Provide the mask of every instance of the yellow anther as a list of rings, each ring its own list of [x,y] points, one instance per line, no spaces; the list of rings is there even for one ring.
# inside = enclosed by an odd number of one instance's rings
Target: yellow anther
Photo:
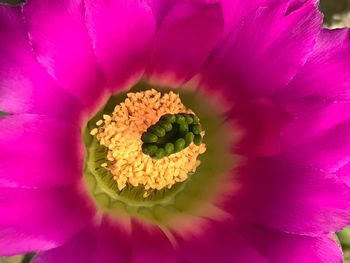
[[[98,133],[98,129],[96,128],[95,128],[91,130],[90,134],[94,136]]]
[[[188,173],[194,173],[199,164],[198,156],[205,152],[206,148],[203,142],[199,147],[192,143],[179,153],[173,154],[160,160],[156,160],[147,155],[142,152],[142,147],[141,135],[146,131],[149,126],[158,122],[159,118],[165,114],[194,113],[182,104],[179,95],[172,92],[163,94],[153,89],[148,91],[127,94],[127,99],[114,108],[114,112],[110,115],[103,114],[103,118],[96,123],[97,127],[89,133],[96,137],[100,144],[104,146],[108,149],[106,160],[108,160],[100,166],[110,171],[117,182],[120,191],[128,184],[136,187],[140,185],[144,187],[145,191],[144,197],[148,196],[150,191],[166,188],[170,189],[175,183],[185,181],[188,177]]]
[[[96,122],[96,125],[99,126],[103,124],[103,122],[104,121],[100,120]]]

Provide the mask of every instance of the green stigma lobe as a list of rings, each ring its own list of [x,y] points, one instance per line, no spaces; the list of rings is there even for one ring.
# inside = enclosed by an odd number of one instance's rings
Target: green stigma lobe
[[[141,139],[143,143],[142,146],[142,152],[147,155],[148,155],[157,160],[175,153],[177,153],[183,150],[193,142],[196,146],[200,146],[202,142],[202,135],[201,137],[202,128],[199,122],[199,118],[192,114],[181,113],[177,114],[166,114],[161,117],[157,123],[151,126],[142,134]]]

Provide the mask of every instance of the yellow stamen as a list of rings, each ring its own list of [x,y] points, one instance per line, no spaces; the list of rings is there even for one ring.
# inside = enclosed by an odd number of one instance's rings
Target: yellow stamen
[[[91,135],[95,136],[100,144],[108,148],[107,161],[100,166],[109,170],[117,182],[119,190],[125,188],[127,184],[134,186],[143,186],[146,190],[144,197],[149,195],[148,190],[160,190],[164,188],[170,189],[175,183],[185,181],[190,173],[194,173],[200,162],[196,158],[207,150],[204,143],[197,147],[193,142],[186,148],[180,152],[158,160],[152,158],[142,152],[142,145],[141,136],[147,129],[151,125],[155,124],[163,114],[194,113],[182,104],[179,95],[172,92],[163,94],[153,89],[142,92],[132,93],[128,93],[125,101],[115,107],[114,111],[111,116],[107,115],[103,115],[103,120],[99,120],[96,124],[99,128],[95,128],[91,131]]]

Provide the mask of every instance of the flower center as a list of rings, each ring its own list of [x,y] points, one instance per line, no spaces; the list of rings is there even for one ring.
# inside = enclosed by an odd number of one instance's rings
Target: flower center
[[[119,190],[123,189],[128,185],[135,187],[143,187],[145,191],[143,196],[147,197],[153,190],[171,189],[174,184],[185,181],[190,175],[195,172],[200,163],[197,159],[199,155],[205,152],[206,148],[202,141],[204,134],[198,117],[183,105],[178,94],[171,91],[163,94],[153,89],[144,91],[127,93],[125,101],[116,106],[111,115],[104,114],[103,118],[96,122],[97,127],[91,130],[90,134],[96,138],[100,145],[107,149],[105,161],[100,164],[101,168],[110,172],[117,184]]]
[[[227,195],[231,195],[236,186],[232,179],[232,171],[240,162],[240,158],[232,154],[232,146],[240,137],[240,132],[234,123],[228,122],[221,102],[216,104],[215,96],[208,96],[199,89],[191,85],[177,88],[175,93],[172,87],[151,85],[146,81],[142,80],[125,91],[110,96],[104,105],[87,123],[82,135],[85,146],[84,181],[99,212],[115,217],[125,216],[147,221],[159,226],[171,235],[173,230],[179,231],[185,230],[189,224],[196,225],[191,219],[196,218],[217,218],[221,212],[215,208],[215,204],[222,201]]]
[[[148,155],[157,160],[169,155],[180,152],[187,147],[193,142],[195,145],[200,146],[202,141],[202,128],[197,117],[192,114],[181,113],[177,114],[164,114],[157,123],[151,126],[142,134],[141,139],[143,141],[142,148],[143,153]]]

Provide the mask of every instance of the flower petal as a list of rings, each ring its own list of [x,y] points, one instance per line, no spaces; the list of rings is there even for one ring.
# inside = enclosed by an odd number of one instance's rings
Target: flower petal
[[[240,187],[233,196],[231,202],[232,213],[237,216],[267,226],[287,232],[292,233],[311,235],[318,235],[335,231],[349,225],[350,215],[350,189],[343,182],[333,175],[325,173],[321,170],[295,162],[290,156],[281,155],[276,157],[262,158],[256,158],[248,161],[235,173],[235,179]]]
[[[93,252],[92,263],[107,262],[130,262],[130,233],[131,231],[128,222],[119,222],[105,216],[102,221],[97,237],[96,249]],[[115,250],[118,249],[118,251]]]
[[[333,239],[327,236],[311,237],[285,233],[253,224],[243,224],[245,225],[240,225],[237,231],[239,231],[243,237],[247,239],[254,248],[267,258],[269,263],[307,263],[311,262],[315,263],[319,263],[342,262],[342,253],[340,245]]]
[[[71,240],[61,247],[40,254],[34,259],[33,263],[55,263],[78,262],[90,263],[111,262],[128,262],[132,263],[147,262],[153,262],[157,263],[164,262],[164,258],[168,263],[176,262],[175,259],[174,251],[164,234],[156,227],[146,228],[138,223],[133,222],[131,227],[130,223],[104,216],[100,223],[96,222],[94,224],[82,231]]]
[[[84,21],[84,9],[82,0],[56,0],[52,1],[40,0],[27,0],[23,7],[23,14],[28,27],[30,39],[32,43],[33,50],[36,55],[39,62],[56,81],[61,86],[79,99],[81,103],[87,107],[91,112],[94,105],[98,105],[100,99],[103,94],[104,89],[102,76],[92,49],[91,43],[88,36]]]
[[[232,113],[231,119],[235,124],[242,129],[242,137],[239,143],[235,144],[235,152],[247,156],[271,156],[279,154],[281,150],[281,132],[284,127],[293,120],[292,116],[282,108],[271,100],[265,98],[253,99],[238,111]]]
[[[83,197],[78,187],[69,187],[42,189],[6,188],[1,188],[0,193],[0,210],[1,214],[0,223],[0,255],[6,256],[29,252],[46,250],[60,245],[66,241],[88,224],[91,220],[93,215],[93,210],[88,204],[85,197]]]
[[[86,10],[86,25],[98,59],[109,83],[113,89],[123,87],[131,81],[135,82],[140,78],[144,71],[145,65],[151,49],[156,25],[155,24],[154,17],[150,7],[143,1],[137,0],[125,1],[85,0]]]
[[[341,179],[350,187],[350,161],[348,162],[343,166],[337,170],[335,174]]]
[[[166,0],[168,1],[160,0],[148,0],[149,4],[152,9],[153,12],[158,26],[160,25],[162,21],[166,16],[171,9],[178,1],[179,0]]]
[[[305,65],[286,88],[274,95],[274,99],[295,116],[295,122],[288,126],[283,133],[283,143],[287,151],[302,163],[331,173],[337,173],[346,183],[348,180],[347,165],[350,160],[349,150],[350,106],[349,98],[350,84],[350,52],[350,33],[348,29],[328,30],[324,29],[319,36],[315,49]],[[298,134],[297,139],[294,134]],[[299,151],[302,147],[303,151]]]
[[[88,227],[75,236],[73,239],[62,246],[39,254],[34,258],[33,263],[56,263],[79,262],[90,263],[113,262],[130,262],[130,234],[128,229],[123,229],[122,225],[104,216],[100,222],[96,221]]]
[[[141,263],[148,262],[159,263],[163,263],[165,258],[167,263],[175,263],[176,259],[175,252],[170,242],[163,232],[156,226],[149,226],[141,225],[139,222],[133,221],[132,228],[132,263]]]
[[[314,51],[302,69],[298,73],[287,87],[275,95],[276,99],[281,102],[308,97],[316,98],[317,97],[328,100],[349,101],[350,97],[350,29],[341,29],[333,30],[323,29],[318,39]]]
[[[0,146],[1,150],[0,161],[0,186],[13,187],[48,187],[66,185],[79,181],[82,177],[83,157],[83,152],[79,127],[38,115],[23,114],[23,115],[8,116],[0,118]]]
[[[211,51],[221,38],[223,27],[223,21],[220,4],[216,3],[212,4],[194,3],[193,0],[188,2],[178,2],[171,10],[162,23],[156,36],[153,50],[147,72],[151,80],[156,82],[161,80],[163,82],[178,84],[189,79],[199,71]]]
[[[292,12],[298,9],[299,8],[308,1],[313,2],[315,6],[319,6],[319,0],[289,0],[288,12]],[[272,1],[274,3],[278,2],[282,2],[282,4],[284,0],[265,0],[268,1]]]
[[[241,21],[257,8],[265,5],[266,0],[259,0],[243,1],[221,0],[220,0],[220,4],[221,3],[224,16],[225,26],[225,35],[230,34],[228,33],[232,32],[239,23]]]
[[[98,229],[93,225],[87,227],[80,232],[76,235],[70,240],[60,247],[47,251],[38,254],[32,259],[31,263],[67,263],[72,262],[81,263],[92,263],[92,256],[93,252],[96,247],[96,238]]]
[[[62,89],[58,87],[41,66],[37,62],[31,51],[28,37],[22,17],[20,7],[13,7],[0,5],[0,22],[1,26],[0,33],[2,40],[0,44],[0,110],[9,113],[37,113],[51,116],[55,118],[77,122],[79,123],[81,118],[80,113],[82,106],[74,97]]]
[[[207,227],[203,228],[201,233],[196,235],[181,237],[177,237],[178,249],[177,247],[178,258],[178,262],[193,263],[201,262],[206,263],[218,262],[233,263],[239,262],[240,263],[267,263],[268,261],[252,247],[252,245],[239,235],[237,231],[233,227],[233,223],[208,222]]]
[[[238,24],[252,12],[259,7],[263,7],[275,5],[285,5],[288,1],[288,8],[287,13],[293,12],[301,7],[305,2],[310,0],[287,0],[289,1],[281,0],[261,0],[241,1],[223,0],[219,0],[220,4],[221,3],[224,15],[225,25],[225,36],[233,31]],[[318,0],[312,0],[317,7]]]
[[[285,153],[302,164],[331,173],[336,171],[346,163],[350,161],[350,102],[343,103],[325,102],[320,99],[312,100],[305,99],[304,101],[291,103],[285,106],[295,117],[295,121],[286,127],[282,136],[282,142]],[[294,134],[298,134],[297,138]]]
[[[286,15],[288,3],[271,7],[259,8],[248,17],[244,19],[217,53],[210,62],[202,74],[203,76],[202,86],[212,89],[223,89],[227,97],[239,103],[254,98],[268,96],[285,86],[293,77],[304,63],[312,50],[317,36],[320,30],[321,20],[321,16],[312,2],[308,1],[300,8]]]

